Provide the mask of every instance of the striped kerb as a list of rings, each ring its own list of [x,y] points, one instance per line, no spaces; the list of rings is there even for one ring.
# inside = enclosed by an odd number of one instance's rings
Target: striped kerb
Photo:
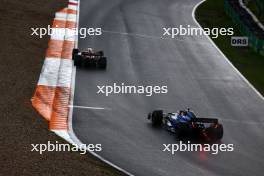
[[[56,29],[57,33],[53,33],[48,44],[48,48],[46,52],[46,56],[41,72],[37,87],[34,95],[32,99],[32,105],[46,120],[50,121],[49,126],[50,130],[68,130],[68,118],[71,89],[72,64],[72,50],[75,44],[75,37],[77,14],[78,1],[74,0],[69,0],[68,8],[65,8],[58,12],[56,14],[52,24],[52,29]]]

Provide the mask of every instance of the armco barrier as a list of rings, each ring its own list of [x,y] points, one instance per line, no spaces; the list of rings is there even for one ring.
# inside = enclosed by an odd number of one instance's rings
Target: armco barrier
[[[58,30],[68,30],[72,32],[68,33],[53,33],[48,44],[48,48],[46,52],[46,56],[41,72],[37,87],[34,95],[31,100],[33,106],[45,119],[49,121],[49,126],[50,130],[68,130],[68,122],[69,106],[71,90],[71,80],[73,64],[72,61],[72,50],[74,47],[76,41],[76,37],[77,36],[73,35],[77,26],[77,20],[78,0],[69,0],[68,7],[56,13],[55,18],[53,21],[52,28],[56,28]]]
[[[248,36],[249,40],[249,46],[253,48],[255,52],[256,52],[264,56],[264,31],[261,24],[258,24],[256,21],[248,11],[241,5],[241,1],[239,0],[225,0],[224,5],[226,13],[231,17],[233,22],[237,24],[242,35]]]

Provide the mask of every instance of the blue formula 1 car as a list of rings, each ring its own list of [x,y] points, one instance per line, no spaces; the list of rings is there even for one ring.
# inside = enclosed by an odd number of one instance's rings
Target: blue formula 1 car
[[[156,110],[148,114],[148,119],[151,120],[153,126],[159,127],[162,126],[169,131],[175,133],[178,139],[195,138],[208,140],[206,141],[214,141],[221,140],[223,136],[223,125],[218,122],[218,119],[212,118],[198,118],[189,108],[186,110],[181,110],[175,113],[164,113],[163,110]]]

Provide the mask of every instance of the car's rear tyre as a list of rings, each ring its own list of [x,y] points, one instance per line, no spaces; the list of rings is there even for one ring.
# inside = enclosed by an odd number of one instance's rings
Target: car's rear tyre
[[[107,59],[104,57],[102,57],[99,59],[97,65],[98,63],[98,68],[104,70],[106,69],[107,65]]]
[[[153,111],[151,118],[152,124],[154,126],[161,126],[162,124],[163,115],[163,111],[161,110],[157,110]]]
[[[76,67],[80,67],[82,64],[82,56],[75,54],[73,60],[74,58],[74,64]]]
[[[224,131],[223,130],[223,126],[220,124],[216,125],[218,126],[213,126],[208,128],[206,131],[206,133],[209,138],[209,140],[213,141],[220,140],[222,139]]]

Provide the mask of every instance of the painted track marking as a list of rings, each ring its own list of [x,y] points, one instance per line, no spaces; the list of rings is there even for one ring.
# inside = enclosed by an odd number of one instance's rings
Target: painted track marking
[[[74,108],[83,109],[87,109],[100,110],[113,110],[111,108],[97,107],[83,106],[74,105],[70,105],[69,107]]]

